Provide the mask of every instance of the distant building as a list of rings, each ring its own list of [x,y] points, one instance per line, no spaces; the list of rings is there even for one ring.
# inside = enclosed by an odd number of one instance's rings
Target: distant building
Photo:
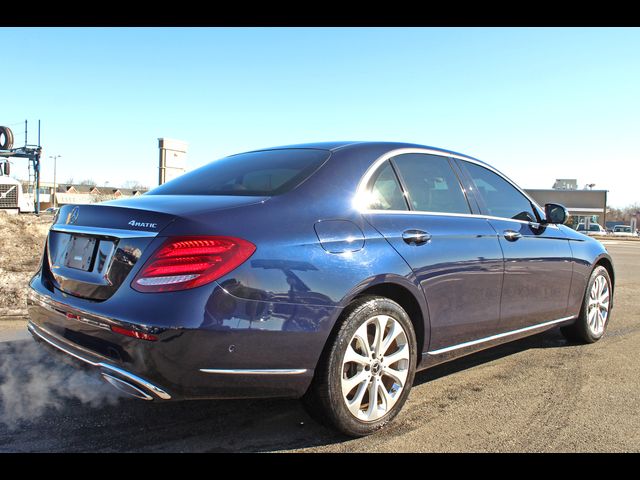
[[[55,193],[53,182],[41,182],[39,194],[40,200],[40,208],[45,209],[54,205],[54,202],[58,206],[69,204],[87,204],[123,198],[135,197],[147,192],[148,188],[141,188],[135,189],[119,187],[73,184],[58,184]],[[29,196],[34,197],[33,186],[28,184],[28,182],[22,182],[23,192]]]
[[[556,190],[577,190],[577,179],[557,179],[554,184],[552,188]]]
[[[603,226],[606,224],[607,196],[607,190],[596,190],[590,189],[580,190],[576,189],[578,184],[577,179],[557,179],[552,189],[526,189],[526,192],[543,207],[547,203],[558,203],[564,205],[568,210],[571,216],[568,223],[575,228],[580,223],[598,223]]]
[[[185,173],[187,157],[188,143],[180,140],[165,138],[158,138],[159,154],[159,186]]]

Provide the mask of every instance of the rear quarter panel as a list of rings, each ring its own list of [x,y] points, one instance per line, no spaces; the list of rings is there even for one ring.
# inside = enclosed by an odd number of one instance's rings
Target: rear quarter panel
[[[334,315],[314,319],[311,315],[295,323],[288,322],[282,327],[329,334],[342,310],[357,294],[370,287],[382,283],[395,283],[410,291],[420,304],[426,325],[424,331],[428,332],[428,316],[425,301],[411,269],[380,233],[369,224],[352,204],[358,182],[371,163],[389,147],[373,146],[366,149],[359,149],[354,154],[335,152],[327,163],[302,185],[290,192],[242,208],[201,214],[177,220],[163,231],[162,235],[184,235],[186,231],[201,235],[226,235],[239,237],[256,244],[256,251],[248,261],[216,282],[234,297],[262,302],[267,309],[277,309],[289,305],[305,305],[311,308],[322,307],[334,308]],[[351,224],[361,231],[364,241],[361,247],[339,252],[322,246],[317,235],[323,234],[317,227],[319,223],[333,221],[333,225]]]

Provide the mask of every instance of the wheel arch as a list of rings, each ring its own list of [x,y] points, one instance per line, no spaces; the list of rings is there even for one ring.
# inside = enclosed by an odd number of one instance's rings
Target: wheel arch
[[[615,274],[612,261],[609,257],[605,255],[601,255],[594,263],[594,268],[600,265],[607,269],[612,283],[612,288],[615,284]]]
[[[613,266],[613,263],[611,259],[608,255],[600,255],[594,263],[593,270],[598,266],[603,266],[607,271],[609,275],[611,282],[611,307],[615,306],[614,305],[614,296],[613,294],[615,290],[615,274]]]
[[[430,322],[426,300],[420,287],[403,277],[385,275],[361,284],[357,287],[340,302],[343,309],[335,323],[325,345],[325,350],[343,320],[349,313],[349,306],[358,298],[369,295],[379,296],[391,299],[400,305],[407,313],[414,327],[418,349],[417,361],[420,362],[423,353],[429,347],[430,331]]]

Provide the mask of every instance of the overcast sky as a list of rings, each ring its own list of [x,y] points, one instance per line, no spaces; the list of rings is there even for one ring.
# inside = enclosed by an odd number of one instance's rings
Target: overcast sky
[[[24,119],[29,120],[29,144],[37,141],[37,120],[42,120],[43,180],[53,181],[52,155],[58,155],[57,181],[91,179],[116,186],[133,179],[151,187],[157,185],[158,137],[174,138],[189,142],[188,169],[227,155],[261,147],[325,140],[376,140],[407,141],[454,150],[485,160],[526,188],[550,188],[556,178],[577,178],[580,189],[589,182],[609,191],[609,205],[621,207],[640,201],[638,143],[640,128],[640,28],[68,28],[0,28],[3,68],[0,78],[0,124],[12,127],[18,146],[24,143]],[[26,178],[26,160],[14,159],[13,171]]]

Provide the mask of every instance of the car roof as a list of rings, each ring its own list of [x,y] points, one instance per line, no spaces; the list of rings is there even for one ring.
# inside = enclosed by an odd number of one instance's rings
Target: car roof
[[[440,152],[444,154],[452,154],[467,158],[486,164],[486,162],[465,154],[437,147],[429,146],[421,144],[402,142],[380,141],[329,141],[323,142],[305,143],[279,146],[253,150],[258,151],[301,148],[310,149],[322,149],[334,152],[340,151],[364,149],[371,147],[378,147],[381,149],[393,150],[403,148],[417,148],[428,149]]]

